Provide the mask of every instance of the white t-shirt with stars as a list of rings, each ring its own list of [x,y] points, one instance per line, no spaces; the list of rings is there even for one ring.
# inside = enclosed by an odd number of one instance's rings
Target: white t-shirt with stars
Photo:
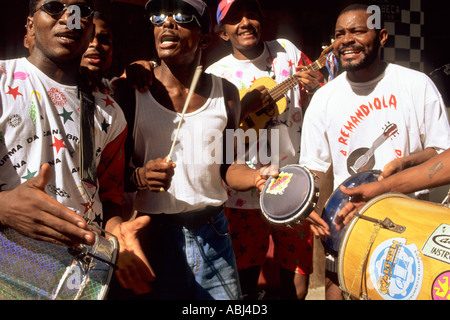
[[[52,177],[46,188],[46,193],[67,207],[83,216],[91,207],[95,216],[88,217],[100,225],[102,220],[102,206],[100,201],[99,192],[95,193],[94,201],[90,203],[88,193],[91,197],[95,188],[85,191],[80,180],[79,146],[80,140],[80,103],[77,86],[69,86],[61,84],[48,77],[25,58],[0,61],[0,191],[10,190],[39,174],[42,164],[49,163],[52,169]],[[94,93],[96,109],[94,114],[95,132],[96,163],[99,167],[101,157],[114,156],[102,154],[109,143],[125,133],[126,123],[122,110],[110,97],[100,93]],[[119,180],[113,183],[121,184]]]

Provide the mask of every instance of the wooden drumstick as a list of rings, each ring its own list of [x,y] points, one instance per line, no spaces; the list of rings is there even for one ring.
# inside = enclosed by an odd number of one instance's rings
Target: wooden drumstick
[[[181,114],[181,118],[170,150],[169,154],[166,161],[170,163],[172,155],[174,148],[178,139],[178,137],[183,120],[191,99],[197,85],[199,79],[202,72],[202,67],[200,64],[196,69],[194,75],[189,91],[186,101]],[[164,192],[165,190],[162,186],[159,191]]]
[[[167,162],[171,161],[172,154],[174,150],[175,145],[177,141],[182,122],[184,118],[186,111],[196,87],[199,79],[202,72],[202,67],[201,65],[196,68],[192,82],[189,91],[184,107],[181,114],[181,118],[177,129],[176,134],[171,147],[169,154],[167,158]]]

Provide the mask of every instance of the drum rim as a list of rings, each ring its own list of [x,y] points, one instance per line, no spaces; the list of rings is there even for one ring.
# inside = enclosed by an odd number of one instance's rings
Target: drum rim
[[[332,193],[327,200],[324,206],[324,211],[325,211],[329,204],[329,203],[336,193],[340,191],[340,186],[343,185],[355,177],[359,174],[366,173],[370,173],[377,174],[375,173],[381,174],[382,172],[381,170],[373,169],[369,169],[371,170],[366,170],[359,173],[351,176],[346,179],[341,183],[339,185]],[[330,254],[334,256],[338,255],[339,251],[339,248],[337,252],[336,252],[327,245],[325,239],[321,241],[324,246],[325,250]],[[323,212],[322,214],[322,219],[323,217]],[[341,238],[341,242],[342,244],[342,240]]]
[[[360,219],[359,217],[353,217],[345,231],[340,244],[338,253],[337,258],[337,273],[339,285],[340,289],[344,292],[352,296],[353,297],[358,298],[351,294],[351,292],[348,292],[345,285],[345,281],[343,273],[343,269],[344,259],[342,256],[342,251],[346,245],[349,239],[351,231],[355,226]],[[390,192],[390,193],[382,194],[368,201],[360,210],[359,214],[363,215],[371,206],[380,201],[386,198],[396,197],[401,198],[411,198],[406,195],[401,193]]]
[[[316,189],[314,176],[311,170],[305,166],[298,164],[289,164],[279,169],[290,167],[295,167],[303,169],[306,173],[313,185],[313,187],[310,193],[306,199],[304,208],[298,211],[290,217],[283,219],[275,220],[271,217],[269,215],[264,209],[263,204],[263,194],[262,192],[259,200],[261,212],[266,219],[271,223],[277,225],[291,225],[293,221],[298,219],[300,224],[302,220],[300,219],[306,209],[311,207],[315,203],[311,200],[313,200],[318,191]],[[264,191],[266,186],[265,185],[263,191]]]

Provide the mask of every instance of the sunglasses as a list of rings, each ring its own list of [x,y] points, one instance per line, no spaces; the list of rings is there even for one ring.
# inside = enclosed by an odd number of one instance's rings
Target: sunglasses
[[[172,16],[174,20],[177,24],[185,24],[190,23],[195,20],[199,27],[201,27],[200,23],[197,18],[194,14],[173,13],[169,13],[165,14],[163,13],[159,13],[161,14],[154,14],[150,16],[150,20],[152,24],[159,27],[160,26],[170,17],[168,16]]]
[[[85,19],[90,17],[93,13],[94,12],[88,5],[84,3],[80,3],[72,5],[64,4],[60,2],[56,1],[50,1],[42,4],[37,11],[41,10],[50,15],[51,16],[57,16],[61,15],[69,8],[73,6],[77,6],[79,8],[80,16],[80,17]]]

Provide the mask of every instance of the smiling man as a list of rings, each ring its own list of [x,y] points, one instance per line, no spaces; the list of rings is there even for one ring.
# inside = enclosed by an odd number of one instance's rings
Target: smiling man
[[[224,0],[219,3],[217,14],[219,35],[233,52],[209,66],[207,72],[223,78],[231,82],[240,90],[253,90],[242,98],[242,109],[241,120],[256,110],[263,110],[273,102],[265,86],[255,87],[254,82],[260,78],[268,78],[278,84],[295,75],[299,84],[285,90],[282,95],[286,100],[286,110],[281,114],[268,117],[266,129],[278,131],[280,140],[279,146],[290,146],[280,149],[280,167],[298,162],[299,154],[300,135],[304,111],[310,98],[319,86],[322,78],[320,72],[308,71],[302,72],[300,67],[312,63],[292,42],[286,39],[278,39],[270,41],[262,41],[262,31],[264,24],[264,18],[259,2],[255,0]],[[283,299],[302,299],[307,295],[309,276],[312,271],[312,236],[307,223],[291,227],[271,225],[262,217],[259,194],[255,189],[245,192],[229,189],[226,206],[226,214],[230,221],[230,229],[234,235],[233,240],[243,293],[247,299],[256,299],[258,295],[258,278],[269,247],[270,236],[274,238],[275,250],[275,260],[279,264],[282,290],[280,291]],[[257,168],[262,166],[261,159],[255,157],[249,160],[249,166]],[[264,140],[259,141],[254,140],[251,149],[268,142]],[[253,95],[257,99],[248,99]]]
[[[82,56],[93,37],[94,27],[92,19],[92,1],[77,0],[45,1],[31,0],[26,33],[32,40],[32,50],[28,58],[0,61],[0,155],[5,160],[0,171],[0,183],[2,187],[0,194],[0,226],[13,228],[23,234],[36,239],[68,246],[75,246],[79,244],[94,244],[94,234],[88,230],[87,221],[110,231],[119,223],[123,193],[124,147],[127,125],[122,111],[110,97],[100,93],[93,93],[93,117],[87,120],[92,121],[96,135],[90,139],[93,150],[97,151],[95,159],[85,159],[87,164],[94,160],[88,186],[81,180],[81,134],[80,121],[83,116],[80,111],[80,91],[89,94],[80,81],[79,68]],[[71,28],[69,22],[74,17],[69,7],[77,6],[79,28]]]
[[[362,171],[371,169],[384,170],[385,177],[393,172],[390,168],[393,164],[397,169],[405,165],[411,166],[421,163],[448,148],[450,144],[449,127],[445,106],[437,89],[427,75],[381,60],[381,48],[386,42],[388,35],[386,29],[374,29],[369,27],[368,21],[370,16],[365,5],[352,5],[343,10],[339,15],[335,27],[335,36],[334,49],[343,73],[318,91],[313,98],[305,116],[302,138],[300,164],[305,165],[320,176],[333,164],[334,190],[347,178]],[[327,257],[327,299],[342,299],[336,277],[336,257],[330,254]],[[363,166],[356,160],[366,157],[372,159]],[[407,164],[402,160],[408,158]]]

